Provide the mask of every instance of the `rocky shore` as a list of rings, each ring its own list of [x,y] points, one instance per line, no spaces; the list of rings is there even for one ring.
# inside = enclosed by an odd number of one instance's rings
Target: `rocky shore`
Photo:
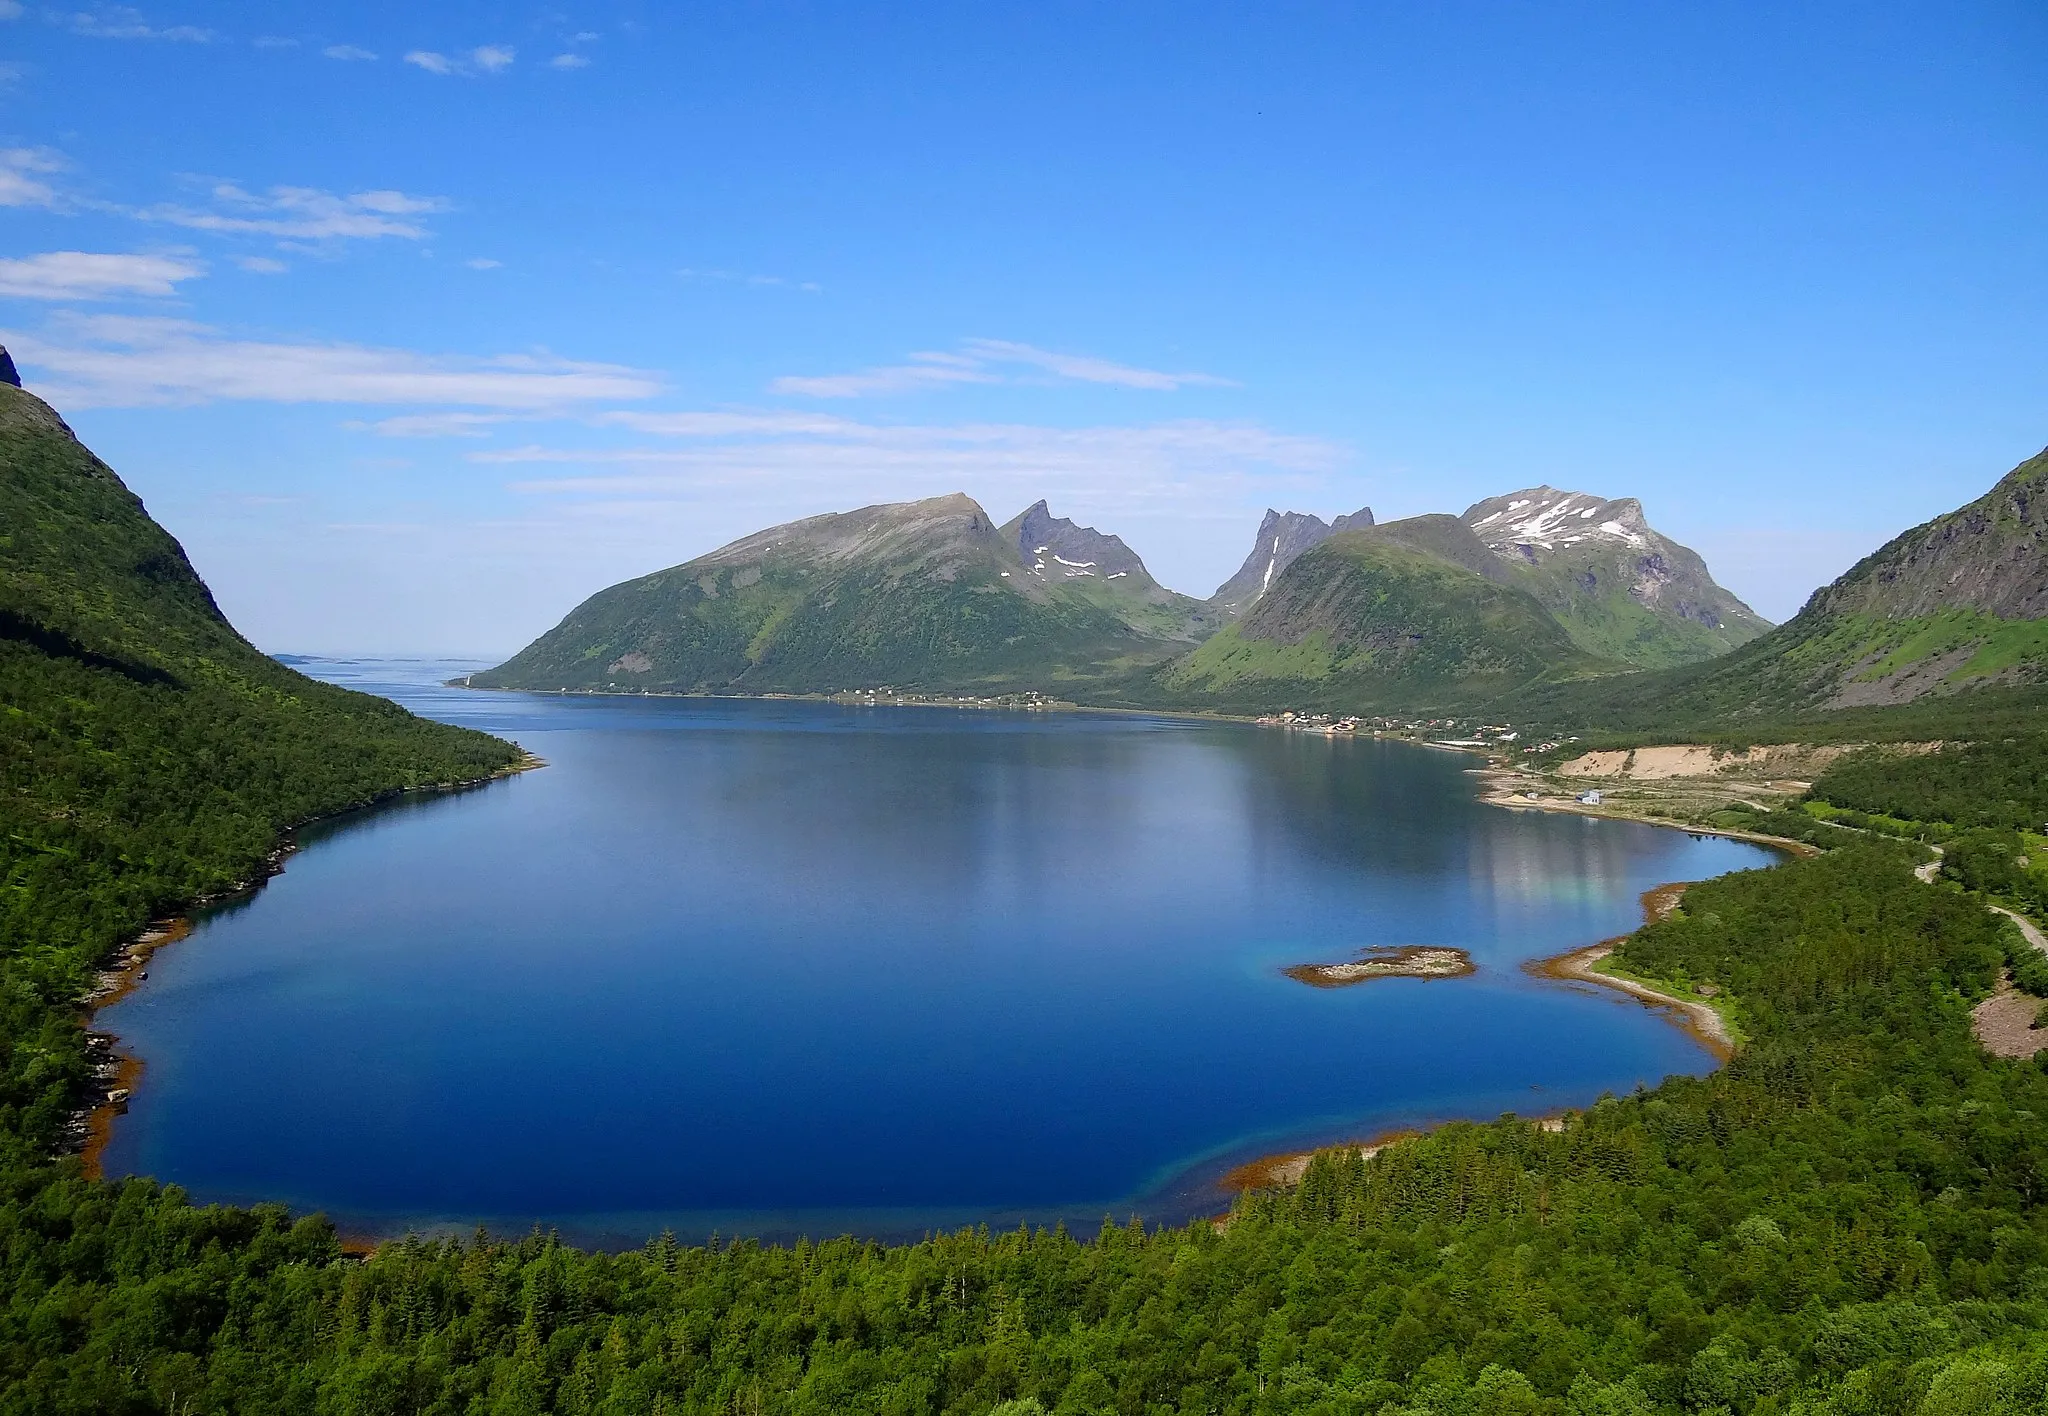
[[[1286,977],[1316,988],[1338,988],[1387,977],[1449,978],[1469,975],[1476,970],[1466,950],[1436,946],[1393,946],[1361,950],[1358,958],[1348,962],[1295,965],[1281,970]]]
[[[1529,962],[1523,968],[1534,977],[1577,985],[1589,984],[1613,989],[1664,1012],[1723,1064],[1732,1056],[1737,1040],[1722,1015],[1704,997],[1684,998],[1645,983],[1596,969],[1626,935],[1554,957]],[[1220,1188],[1231,1194],[1262,1188],[1285,1188],[1299,1183],[1314,1155],[1326,1150],[1354,1150],[1368,1160],[1417,1131],[1410,1130],[1386,1134],[1359,1143],[1263,1156],[1235,1168],[1223,1177]],[[1641,900],[1646,925],[1664,919],[1678,906],[1690,882],[1672,882],[1645,892]],[[1567,1112],[1537,1119],[1531,1123],[1552,1132],[1565,1129],[1573,1113]],[[1464,960],[1464,972],[1471,972],[1470,960],[1457,950],[1423,950],[1454,955]],[[1335,982],[1300,978],[1318,987],[1335,987],[1357,979]],[[1325,970],[1353,965],[1301,966]],[[1773,840],[1769,844],[1800,846]],[[1287,975],[1300,977],[1292,968]]]
[[[55,1156],[79,1155],[86,1174],[97,1179],[116,1118],[124,1112],[145,1070],[142,1060],[120,1049],[117,1035],[89,1028],[99,1011],[125,998],[148,978],[148,966],[156,951],[187,938],[194,926],[189,914],[155,921],[119,948],[97,972],[91,986],[78,1000],[86,1030],[85,1043],[91,1074],[63,1128]],[[191,913],[252,893],[284,869],[286,859],[298,849],[297,831],[323,817],[297,827],[265,857],[261,868],[250,878],[188,903]],[[396,792],[349,810],[364,810],[398,797],[464,791],[547,765],[542,759],[524,751],[519,759],[501,770],[473,780]]]

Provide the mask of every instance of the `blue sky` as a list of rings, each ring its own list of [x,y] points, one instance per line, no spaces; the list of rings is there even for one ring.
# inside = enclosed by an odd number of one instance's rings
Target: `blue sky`
[[[1204,596],[1237,566],[1263,508],[1415,515],[1540,482],[1643,500],[1654,524],[1703,552],[1720,578],[1774,619],[1892,533],[1975,496],[2048,435],[2048,12],[2038,4],[1522,4],[420,5],[54,7],[0,1],[0,331],[25,373],[185,543],[237,624],[271,650],[509,652],[594,590],[792,516],[962,489],[1003,520],[1033,500],[1126,537],[1167,584]]]

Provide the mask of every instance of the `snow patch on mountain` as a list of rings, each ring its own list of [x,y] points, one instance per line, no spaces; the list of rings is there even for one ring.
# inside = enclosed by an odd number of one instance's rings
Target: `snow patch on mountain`
[[[1650,535],[1639,504],[1633,498],[1609,501],[1581,492],[1561,492],[1547,486],[1478,505],[1466,514],[1467,524],[1497,553],[1525,547],[1552,551],[1560,545],[1600,539],[1642,550],[1650,545]]]

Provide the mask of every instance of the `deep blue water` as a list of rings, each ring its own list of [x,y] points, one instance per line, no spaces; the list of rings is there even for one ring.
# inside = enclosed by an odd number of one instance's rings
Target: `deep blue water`
[[[1669,1021],[1618,995],[1532,981],[1518,965],[1633,928],[1644,889],[1768,862],[1756,847],[1644,826],[1496,809],[1478,803],[1468,757],[1431,749],[1136,716],[846,708],[816,703],[524,696],[439,688],[448,664],[325,661],[311,671],[519,741],[551,765],[471,792],[405,803],[310,829],[283,874],[158,956],[141,990],[99,1016],[147,1066],[107,1157],[108,1174],[150,1173],[208,1200],[281,1199],[364,1229],[545,1222],[583,1240],[636,1242],[651,1231],[903,1235],[959,1222],[1185,1216],[1218,1207],[1217,1174],[1251,1155],[1433,1119],[1547,1111],[1712,1065]],[[1475,976],[1312,990],[1278,970],[1390,944],[1455,944],[1475,957]]]

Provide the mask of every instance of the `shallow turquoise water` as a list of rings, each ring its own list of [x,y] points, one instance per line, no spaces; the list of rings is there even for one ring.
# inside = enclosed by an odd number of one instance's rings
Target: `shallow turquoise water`
[[[650,1231],[899,1235],[956,1223],[1183,1217],[1217,1207],[1216,1175],[1250,1155],[1422,1121],[1547,1111],[1711,1065],[1699,1048],[1655,1013],[1604,992],[1532,981],[1519,964],[1633,928],[1644,889],[1769,862],[1759,848],[1644,826],[1498,810],[1476,802],[1469,757],[1407,746],[1131,716],[844,708],[816,703],[565,698],[443,690],[448,664],[366,662],[308,664],[319,675],[394,695],[418,711],[512,736],[552,765],[475,791],[376,810],[311,830],[283,874],[158,956],[146,985],[100,1017],[148,1067],[108,1155],[108,1173],[148,1172],[210,1200],[284,1199],[362,1228],[545,1222],[586,1241],[636,1242]],[[1475,976],[1311,990],[1278,971],[1387,944],[1446,944],[1471,951]]]

